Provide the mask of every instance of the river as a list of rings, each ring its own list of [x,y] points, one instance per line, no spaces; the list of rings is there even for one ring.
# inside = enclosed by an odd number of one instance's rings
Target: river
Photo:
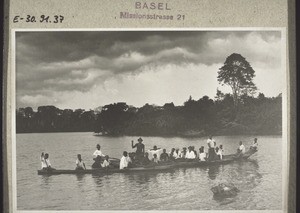
[[[248,149],[254,137],[258,137],[259,149],[248,161],[231,163],[227,165],[196,168],[176,169],[170,172],[156,173],[142,173],[98,175],[64,175],[42,176],[37,175],[37,170],[41,167],[40,158],[41,151],[49,153],[52,166],[57,169],[75,169],[76,155],[80,153],[88,168],[93,164],[92,155],[98,143],[100,144],[104,153],[112,157],[120,158],[124,150],[131,151],[131,139],[136,141],[138,137],[96,137],[91,133],[34,133],[30,134],[17,134],[16,140],[17,150],[17,210],[173,210],[221,210],[226,209],[245,210],[249,209],[254,210],[282,210],[282,137],[278,136],[222,136],[214,137],[218,145],[223,144],[225,154],[235,153],[239,141],[242,140]],[[194,145],[198,151],[200,146],[206,146],[206,138],[183,138],[143,137],[145,146],[149,149],[156,145],[169,151],[173,148]],[[236,197],[223,199],[215,199],[210,188],[221,182],[229,182],[234,184],[240,191]]]

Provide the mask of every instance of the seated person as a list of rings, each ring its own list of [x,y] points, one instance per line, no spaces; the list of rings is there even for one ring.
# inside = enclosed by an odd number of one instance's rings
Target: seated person
[[[156,153],[155,155],[154,153],[153,157],[152,162],[156,164],[160,163],[159,162],[159,160]]]
[[[157,148],[156,144],[153,148],[153,149],[148,150],[149,156],[149,158],[151,161],[155,153],[157,156],[161,156],[159,155],[161,154],[163,150],[161,148]]]
[[[257,149],[258,147],[258,145],[257,138],[254,138],[254,142],[253,143],[250,147],[252,149]]]
[[[182,150],[180,158],[184,158],[182,159],[186,158],[187,148],[185,147],[183,147],[183,152]]]
[[[169,156],[166,152],[166,149],[163,149],[163,152],[160,156],[160,160],[163,161],[168,161],[169,160]]]
[[[186,159],[187,159],[191,160],[196,158],[195,153],[192,149],[191,145],[190,147],[189,145],[188,150],[186,154]]]
[[[181,153],[179,149],[180,148],[176,148],[175,152],[176,154],[174,156],[175,159],[177,159],[181,157]]]
[[[240,145],[238,149],[239,151],[239,153],[244,154],[245,152],[245,146],[244,146],[242,141],[240,141],[239,144]]]
[[[218,148],[220,147],[216,147],[215,150],[216,152],[217,160],[222,160],[222,153],[220,149]]]
[[[97,157],[92,160],[96,161],[92,164],[92,168],[96,169],[97,168],[101,168],[101,156],[98,155]]]
[[[120,167],[118,168],[122,169],[125,169],[129,167],[131,162],[132,162],[126,151],[124,151],[123,154],[122,158],[120,160]]]
[[[170,161],[171,160],[175,160],[177,157],[177,155],[175,151],[176,151],[175,148],[172,148],[170,153],[169,156]]]
[[[55,169],[51,167],[51,164],[49,159],[49,155],[47,152],[42,159],[41,157],[42,167],[42,169],[45,170],[55,170]]]
[[[76,162],[76,166],[75,170],[86,170],[85,164],[82,159],[81,156],[81,154],[79,154],[78,153]]]
[[[105,159],[101,165],[103,168],[107,168],[111,166],[110,165],[109,156],[107,155],[106,154]]]
[[[102,152],[101,150],[101,146],[98,144],[97,144],[95,152],[93,153],[94,159],[95,160],[98,156],[102,157],[106,157],[105,156]]]
[[[199,160],[202,161],[206,161],[206,153],[204,151],[204,146],[201,146],[201,148],[199,148]]]
[[[222,155],[224,155],[224,151],[222,143],[219,147],[220,152],[221,150]]]
[[[144,158],[142,160],[142,165],[147,165],[151,163],[151,160],[149,158],[149,154],[147,152],[144,154]]]

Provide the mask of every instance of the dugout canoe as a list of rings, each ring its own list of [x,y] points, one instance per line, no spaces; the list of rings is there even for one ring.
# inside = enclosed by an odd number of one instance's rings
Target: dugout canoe
[[[102,168],[96,169],[76,170],[38,170],[38,175],[50,175],[69,174],[103,174],[122,173],[141,172],[145,172],[162,171],[169,170],[173,168],[173,164],[169,164],[167,165],[162,165],[147,167],[139,167],[123,169],[115,168]]]
[[[65,169],[61,170],[38,170],[38,175],[48,175],[71,174],[104,174],[121,173],[144,172],[159,172],[171,170],[175,168],[199,167],[214,165],[219,165],[231,163],[235,161],[243,160],[247,159],[257,151],[256,149],[251,149],[241,156],[236,156],[235,154],[229,155],[224,155],[222,160],[208,161],[197,161],[199,160],[193,161],[182,161],[168,162],[156,166],[138,167],[129,168],[120,170],[119,168],[103,168],[97,169],[75,170],[69,170]]]

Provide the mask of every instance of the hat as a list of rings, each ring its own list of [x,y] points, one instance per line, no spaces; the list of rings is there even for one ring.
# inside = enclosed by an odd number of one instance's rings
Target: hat
[[[138,137],[138,140],[139,142],[144,140],[140,137],[139,139]]]

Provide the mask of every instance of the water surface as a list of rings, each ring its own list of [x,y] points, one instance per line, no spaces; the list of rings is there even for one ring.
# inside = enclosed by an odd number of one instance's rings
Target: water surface
[[[101,144],[103,152],[112,157],[120,158],[124,150],[131,151],[131,139],[136,141],[137,137],[96,137],[89,133],[37,133],[33,134],[17,134],[17,205],[19,210],[148,210],[205,210],[216,209],[261,210],[265,209],[280,210],[282,205],[282,157],[281,152],[282,138],[278,136],[221,136],[215,138],[218,144],[223,144],[226,154],[234,153],[240,140],[244,142],[247,148],[252,144],[252,138],[258,137],[259,149],[248,161],[231,163],[232,164],[199,168],[176,169],[170,172],[156,173],[142,173],[99,175],[68,175],[38,176],[37,171],[40,167],[40,155],[43,151],[49,153],[52,166],[58,169],[74,169],[77,154],[81,154],[88,168],[93,164],[92,156],[97,143]],[[156,145],[169,151],[173,148],[194,145],[198,150],[201,145],[206,146],[206,138],[181,138],[143,137],[145,146],[149,149]],[[240,191],[236,197],[227,199],[215,199],[210,188],[221,182],[232,182]]]

